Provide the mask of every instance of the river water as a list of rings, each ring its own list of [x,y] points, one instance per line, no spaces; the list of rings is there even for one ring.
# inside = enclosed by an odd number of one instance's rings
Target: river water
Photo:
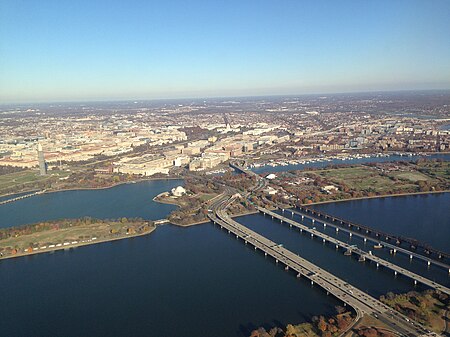
[[[51,253],[0,261],[0,335],[11,336],[213,336],[221,337],[248,336],[251,330],[262,325],[268,327],[302,322],[317,314],[333,314],[335,305],[340,303],[317,287],[312,287],[304,278],[298,279],[291,273],[212,224],[205,224],[184,228],[168,225],[158,227],[151,235]],[[110,189],[90,191],[69,191],[42,195],[0,206],[0,227],[63,217],[92,216],[102,218],[133,217],[138,216],[147,219],[163,219],[174,206],[154,203],[152,197],[182,183],[181,181],[151,181],[134,184],[122,185]],[[391,291],[400,292],[414,289],[411,281],[345,256],[340,252],[266,217],[257,214],[239,217],[238,221],[263,234],[375,296]],[[448,217],[442,216],[447,210],[448,195],[432,195],[426,211],[441,214],[428,224],[429,230],[422,235],[431,243],[438,244],[429,233],[448,227]],[[408,197],[398,210],[398,218],[386,216],[376,223],[386,230],[394,228],[402,214],[413,213],[409,219],[417,219],[422,209],[418,206],[416,197]],[[349,203],[336,204],[344,217],[363,222],[372,202],[374,206],[372,217],[380,212],[376,205],[380,200],[363,200],[368,204],[364,207]],[[423,267],[428,276],[444,283],[448,281],[444,273],[417,264],[417,269]],[[384,199],[385,207],[394,202],[399,199]]]
[[[392,155],[385,157],[380,157],[358,158],[344,160],[340,159],[333,159],[330,161],[310,162],[310,163],[281,166],[270,166],[268,165],[255,168],[251,170],[258,174],[263,173],[271,173],[296,170],[301,170],[309,168],[323,168],[327,166],[334,165],[366,164],[369,163],[394,162],[393,161],[399,162],[402,161],[415,161],[420,158],[431,159],[441,159],[446,161],[450,160],[450,154],[433,154],[426,156],[408,156]]]
[[[247,336],[258,326],[284,326],[289,323],[309,320],[313,315],[334,313],[334,306],[340,303],[317,288],[313,288],[304,280],[299,280],[281,267],[210,224],[184,228],[168,225],[161,226],[147,236],[83,247],[70,250],[0,261],[0,336],[216,336],[220,337]],[[155,203],[151,199],[159,193],[180,184],[180,181],[152,181],[118,186],[110,189],[90,191],[69,191],[42,195],[0,206],[0,217],[2,227],[41,220],[68,217],[88,216],[107,218],[139,216],[148,219],[164,218],[174,206]]]

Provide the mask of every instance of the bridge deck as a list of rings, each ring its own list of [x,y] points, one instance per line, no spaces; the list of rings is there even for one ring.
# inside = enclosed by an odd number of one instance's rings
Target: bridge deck
[[[289,250],[281,246],[259,234],[236,222],[221,211],[216,211],[216,214],[213,213],[209,215],[212,220],[219,225],[251,245],[268,255],[273,257],[276,261],[282,263],[288,268],[297,272],[299,276],[304,276],[314,284],[318,285],[334,296],[355,309],[359,319],[363,314],[368,314],[378,318],[387,324],[395,326],[396,331],[405,336],[410,335],[418,336],[424,334],[424,330],[420,325],[408,323],[404,316],[394,311],[389,307],[378,300],[330,273],[295,254]]]
[[[450,289],[442,285],[394,264],[374,255],[368,253],[361,249],[352,247],[352,246],[335,238],[314,229],[308,227],[293,220],[261,207],[257,207],[258,210],[273,217],[283,221],[312,235],[312,236],[316,236],[327,242],[329,242],[354,253],[366,259],[374,262],[399,274],[407,276],[416,281],[447,294],[450,295]]]
[[[347,226],[365,230],[368,233],[372,233],[387,240],[391,240],[395,242],[405,242],[413,246],[422,248],[426,252],[430,254],[435,254],[439,258],[445,257],[446,258],[450,258],[450,254],[446,252],[441,251],[430,246],[429,245],[418,240],[388,233],[382,231],[371,227],[359,224],[354,223],[344,219],[339,218],[321,211],[318,211],[307,207],[301,206],[300,210],[306,213],[310,213],[316,215],[320,218],[330,219],[333,221],[341,222],[342,224],[346,224]]]
[[[308,213],[304,213],[291,209],[287,210],[292,213],[296,214],[326,225],[343,231],[359,237],[364,238],[375,243],[379,243],[381,239],[366,235],[361,232],[349,229],[348,227],[340,226],[332,222],[326,221],[321,218],[315,217]],[[394,250],[394,249],[398,252],[417,258],[431,264],[438,266],[447,270],[448,270],[450,274],[450,265],[427,257],[399,246],[383,241],[383,246]]]

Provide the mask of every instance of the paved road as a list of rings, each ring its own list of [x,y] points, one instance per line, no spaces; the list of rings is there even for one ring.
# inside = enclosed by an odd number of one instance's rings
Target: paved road
[[[264,252],[265,254],[273,257],[278,263],[282,263],[289,269],[296,271],[299,277],[303,276],[309,279],[312,284],[317,284],[355,310],[358,318],[366,314],[379,319],[389,326],[393,330],[404,336],[418,336],[427,335],[426,331],[423,327],[416,323],[412,322],[407,318],[376,299],[319,267],[299,256],[289,250],[240,224],[232,219],[227,215],[225,210],[234,198],[224,195],[212,204],[209,216],[211,220],[243,240]]]
[[[352,235],[358,236],[366,239],[376,243],[381,241],[378,239],[347,228],[343,226],[340,226],[332,222],[326,221],[321,218],[314,216],[304,212],[300,212],[292,209],[287,210],[287,211],[307,218],[316,222],[321,223],[334,228],[338,228],[343,231],[348,233],[352,233]],[[390,243],[383,241],[383,246],[394,250],[394,249],[398,252],[405,254],[411,257],[415,257],[424,261],[427,262],[428,265],[433,264],[449,271],[450,274],[450,265],[436,260],[431,259],[427,257],[417,253]]]
[[[364,259],[372,261],[399,274],[410,277],[413,280],[419,282],[449,295],[450,295],[450,289],[425,277],[419,275],[397,265],[365,251],[352,245],[350,245],[315,229],[311,228],[293,220],[261,207],[256,207],[259,211],[287,223],[292,226],[293,226],[314,236],[321,238],[325,242],[329,242],[348,251],[358,255]]]

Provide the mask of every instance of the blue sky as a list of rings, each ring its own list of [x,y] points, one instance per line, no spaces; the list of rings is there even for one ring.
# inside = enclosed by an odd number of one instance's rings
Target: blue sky
[[[290,0],[220,0],[159,1],[129,0],[125,1],[65,0],[0,0],[0,103],[15,102],[163,98],[319,93],[381,90],[430,89],[450,89],[450,0],[346,0],[312,1]]]

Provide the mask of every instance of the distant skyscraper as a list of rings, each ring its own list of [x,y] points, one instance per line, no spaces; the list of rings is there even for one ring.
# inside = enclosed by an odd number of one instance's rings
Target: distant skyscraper
[[[39,165],[40,175],[46,175],[47,173],[47,167],[44,156],[43,150],[41,144],[38,144],[37,150],[38,154],[38,159]]]

